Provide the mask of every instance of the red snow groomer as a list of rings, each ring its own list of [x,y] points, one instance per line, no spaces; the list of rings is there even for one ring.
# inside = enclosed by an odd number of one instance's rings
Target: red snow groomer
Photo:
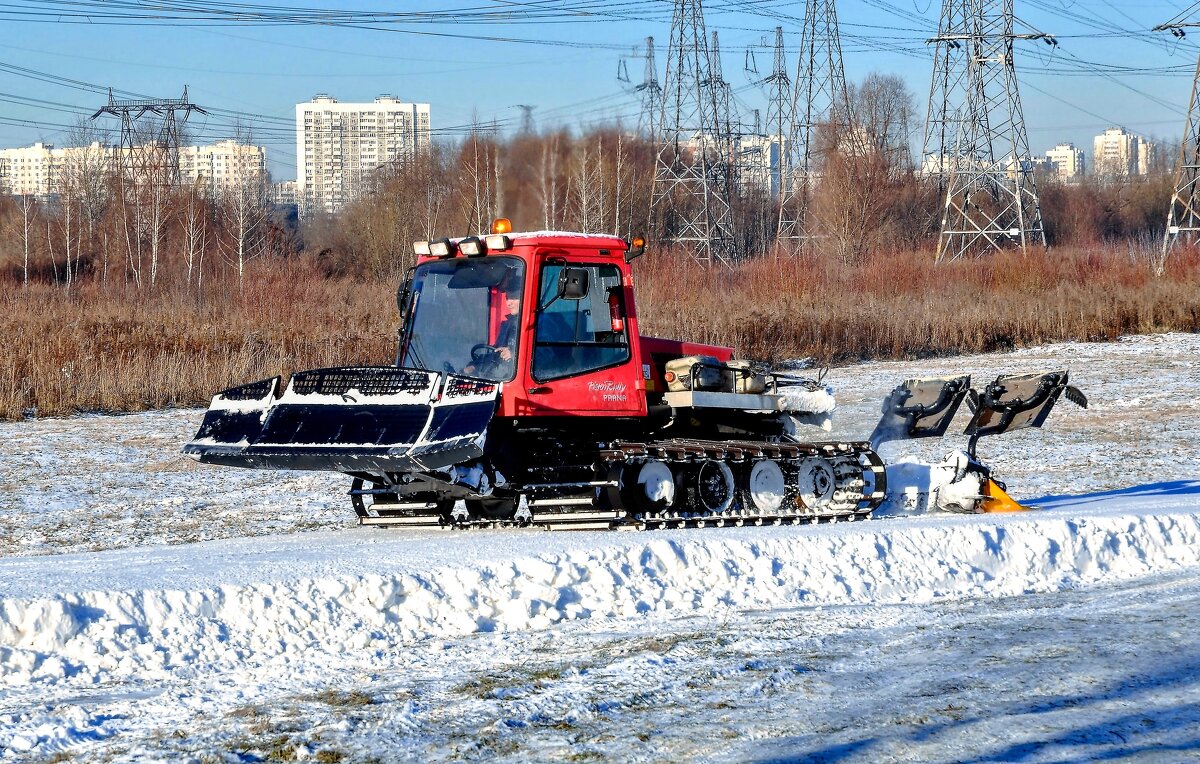
[[[350,496],[361,523],[385,525],[460,525],[506,523],[608,528],[808,522],[866,518],[887,496],[886,470],[873,447],[887,438],[942,436],[965,397],[973,402],[971,457],[977,437],[1041,423],[1067,386],[1066,372],[1000,379],[979,396],[966,378],[909,381],[892,392],[874,436],[861,442],[809,440],[806,430],[819,435],[833,408],[832,396],[815,380],[733,358],[732,349],[640,336],[630,262],[644,252],[643,240],[559,232],[512,233],[507,220],[497,220],[490,235],[416,242],[417,264],[398,294],[401,325],[396,366],[319,369],[295,373],[283,391],[279,376],[217,393],[197,435],[183,450],[201,462],[249,468],[340,471],[354,477]],[[1004,508],[1007,498],[974,457],[971,469],[982,477],[977,509]]]

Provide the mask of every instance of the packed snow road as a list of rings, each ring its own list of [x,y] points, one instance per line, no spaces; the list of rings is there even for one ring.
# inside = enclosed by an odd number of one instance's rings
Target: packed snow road
[[[903,377],[973,370],[981,382],[995,374],[1069,367],[1093,406],[1056,410],[1044,431],[1018,433],[981,443],[981,454],[1001,470],[1014,494],[1043,508],[1029,515],[901,518],[846,525],[634,533],[442,532],[354,529],[341,478],[207,469],[175,456],[198,411],[0,424],[0,650],[0,759],[33,760],[66,754],[84,760],[283,760],[321,754],[327,759],[597,759],[1061,761],[1090,758],[1179,759],[1200,755],[1200,608],[1200,469],[1194,445],[1200,437],[1200,335],[1165,335],[1105,344],[1058,345],[1003,355],[860,366],[833,372],[841,406],[835,435],[869,432],[881,397]],[[910,449],[934,460],[961,441]]]

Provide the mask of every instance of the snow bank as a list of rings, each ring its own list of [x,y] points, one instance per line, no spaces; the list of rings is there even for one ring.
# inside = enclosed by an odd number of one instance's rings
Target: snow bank
[[[101,683],[134,676],[148,679],[232,670],[248,663],[286,667],[308,652],[389,651],[416,640],[486,631],[541,629],[560,621],[797,605],[880,604],[982,596],[1004,596],[1121,579],[1200,564],[1200,520],[1193,491],[1184,510],[1112,511],[1068,514],[1060,511],[993,519],[981,516],[884,521],[820,528],[755,528],[594,536],[595,545],[560,546],[556,553],[447,565],[421,573],[361,574],[222,585],[191,590],[94,591],[35,597],[12,597],[0,602],[0,682],[11,687],[36,683]],[[493,545],[496,534],[478,533],[480,549]]]

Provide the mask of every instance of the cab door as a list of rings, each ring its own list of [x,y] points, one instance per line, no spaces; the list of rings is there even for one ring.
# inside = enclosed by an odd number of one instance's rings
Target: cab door
[[[632,331],[626,304],[626,285],[621,267],[612,261],[570,262],[565,257],[541,257],[535,280],[536,288],[532,293],[533,327],[526,386],[528,413],[536,415],[613,415],[642,416],[646,414],[644,380],[635,365]]]

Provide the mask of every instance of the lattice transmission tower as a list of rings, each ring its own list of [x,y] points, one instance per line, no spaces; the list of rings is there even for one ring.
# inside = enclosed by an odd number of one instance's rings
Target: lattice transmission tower
[[[635,92],[639,92],[641,99],[641,110],[639,115],[638,134],[653,139],[657,137],[657,126],[656,122],[662,111],[663,91],[658,79],[655,55],[655,39],[651,36],[646,38],[644,55],[645,59],[643,81],[635,87]]]
[[[802,245],[820,235],[810,210],[811,192],[829,152],[836,149],[840,138],[848,135],[850,113],[835,0],[807,0],[796,76],[793,84],[790,127],[779,157],[781,182],[777,238],[781,244]]]
[[[938,191],[944,196],[950,164],[950,156],[947,152],[953,150],[956,138],[955,116],[963,106],[968,89],[968,57],[969,47],[964,39],[941,39],[942,37],[964,32],[970,28],[968,3],[961,0],[944,0],[939,23],[939,36],[936,41],[931,82],[919,171],[937,184]]]
[[[720,74],[714,75],[703,15],[701,0],[675,0],[672,26],[663,90],[663,106],[658,125],[659,139],[652,206],[663,215],[665,240],[686,246],[694,260],[702,265],[730,264],[738,257],[733,229],[727,165],[732,149],[727,143],[727,131],[722,129],[722,107],[726,94]]]
[[[937,261],[950,260],[1015,244],[1020,247],[1047,246],[1014,66],[1014,41],[1020,39],[1043,39],[1053,43],[1053,38],[1040,33],[1014,34],[1013,0],[944,0],[938,36],[929,41],[937,44],[922,166],[937,173],[944,191],[943,214],[937,252]]]
[[[1161,250],[1154,266],[1156,275],[1163,275],[1165,263],[1172,249],[1182,236],[1185,244],[1195,245],[1200,238],[1200,105],[1197,100],[1200,93],[1200,56],[1198,56],[1188,111],[1175,174],[1174,188],[1168,212],[1167,225]],[[1169,31],[1179,39],[1186,36],[1185,28],[1200,27],[1200,22],[1188,20],[1198,6],[1193,6],[1169,22],[1155,27],[1154,31]]]
[[[142,183],[149,179],[174,187],[182,183],[179,159],[180,131],[193,112],[208,114],[203,108],[189,101],[186,85],[180,99],[155,99],[117,100],[109,88],[108,102],[92,115],[92,121],[107,113],[121,121],[119,144],[114,149],[114,170],[119,183],[135,180]],[[161,120],[148,135],[140,131],[138,122],[148,114],[156,115]]]
[[[716,170],[722,195],[731,201],[739,195],[741,161],[739,151],[739,145],[743,130],[740,116],[734,104],[732,85],[724,78],[718,32],[714,29],[711,34],[711,45],[709,51],[711,68],[712,86],[718,94],[717,103],[717,143],[723,153],[716,166]]]
[[[766,113],[766,130],[770,131],[767,142],[768,148],[773,141],[778,147],[778,154],[774,164],[777,177],[773,179],[777,208],[776,213],[777,217],[782,214],[784,198],[784,180],[786,176],[783,167],[787,144],[792,128],[792,90],[787,68],[783,28],[776,27],[775,32],[774,55],[772,73],[762,80],[768,91],[768,105]],[[756,124],[755,133],[759,132],[759,128]]]

